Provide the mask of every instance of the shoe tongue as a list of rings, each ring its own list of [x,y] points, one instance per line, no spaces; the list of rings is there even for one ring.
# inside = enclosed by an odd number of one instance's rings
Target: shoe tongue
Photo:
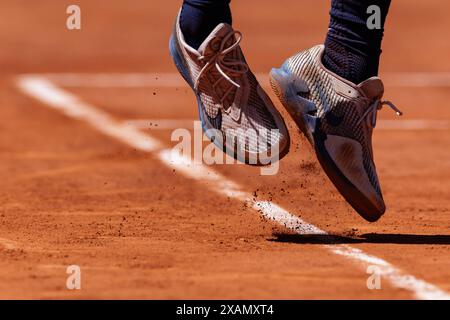
[[[366,95],[366,97],[372,100],[373,99],[381,99],[384,93],[384,86],[380,78],[376,77],[372,77],[360,83],[358,86],[362,92]]]
[[[231,32],[233,32],[232,27],[228,24],[222,23],[217,26],[203,42],[198,49],[198,52],[202,55],[207,55],[212,52],[216,52],[220,49],[221,40]],[[233,37],[230,37],[230,42],[234,41]]]

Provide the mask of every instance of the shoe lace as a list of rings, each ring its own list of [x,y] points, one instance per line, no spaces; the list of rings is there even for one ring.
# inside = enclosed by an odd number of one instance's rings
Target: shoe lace
[[[370,105],[364,113],[359,120],[357,124],[360,124],[365,118],[367,122],[374,128],[376,127],[377,116],[377,112],[382,109],[385,105],[390,107],[390,108],[396,112],[397,116],[402,116],[403,112],[398,109],[391,101],[386,101],[388,100],[383,101],[379,99],[375,100],[372,104],[370,100],[365,98]]]
[[[242,34],[238,31],[232,31],[222,39],[219,49],[214,55],[207,57],[205,55],[198,57],[198,61],[203,61],[208,60],[201,70],[195,83],[194,89],[197,90],[201,79],[207,71],[214,67],[222,77],[219,77],[213,84],[214,90],[220,82],[224,79],[232,84],[220,99],[222,103],[232,91],[235,88],[240,88],[240,85],[231,78],[241,76],[249,71],[248,65],[244,62],[227,55],[231,52],[237,49],[242,39]],[[227,41],[234,36],[235,40],[231,45],[227,46]]]

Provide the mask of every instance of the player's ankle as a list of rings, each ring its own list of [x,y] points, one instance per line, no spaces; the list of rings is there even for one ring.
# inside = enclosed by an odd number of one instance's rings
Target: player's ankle
[[[381,50],[377,50],[361,52],[355,52],[338,42],[327,38],[325,42],[325,50],[322,58],[322,62],[327,69],[345,79],[353,83],[358,84],[371,77],[378,75],[379,63]]]
[[[390,0],[363,1],[349,0],[333,0],[330,15],[330,22],[325,44],[325,49],[322,61],[326,68],[344,78],[356,84],[378,74],[379,61],[381,52],[381,46],[384,30],[384,25],[390,4]],[[370,29],[367,22],[370,16],[368,9],[374,2],[379,9],[378,25]]]
[[[180,17],[180,27],[187,44],[195,49],[197,49],[218,24],[225,23],[232,24],[232,18],[229,4],[230,0],[184,0]]]

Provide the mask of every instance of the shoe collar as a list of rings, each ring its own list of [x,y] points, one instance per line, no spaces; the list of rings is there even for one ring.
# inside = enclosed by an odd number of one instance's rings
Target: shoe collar
[[[176,21],[176,26],[175,28],[177,35],[178,40],[182,47],[191,54],[198,57],[201,56],[199,52],[186,43],[184,36],[181,30],[180,23],[181,9],[180,9],[177,16]]]
[[[331,77],[335,91],[339,94],[347,98],[351,98],[364,97],[371,99],[381,99],[384,93],[384,87],[382,82],[380,78],[376,76],[369,78],[365,80],[359,84],[356,84],[340,76],[328,69],[323,65],[322,60],[325,48],[324,44],[316,46],[318,53],[316,56],[316,61],[320,68],[328,74],[332,76]]]
[[[233,32],[233,28],[229,24],[225,23],[221,23],[216,26],[202,43],[198,49],[194,49],[186,42],[180,26],[180,20],[181,10],[180,10],[177,17],[176,24],[176,28],[178,39],[181,44],[187,51],[195,56],[199,57],[203,55],[207,50],[210,43],[214,38],[223,38],[231,32]]]

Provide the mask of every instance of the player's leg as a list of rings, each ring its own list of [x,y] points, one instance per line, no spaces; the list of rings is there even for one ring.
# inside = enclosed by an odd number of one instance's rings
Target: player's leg
[[[187,43],[196,50],[200,45],[219,23],[223,23],[232,24],[232,18],[230,6],[230,0],[184,0],[182,6],[180,17],[180,27]]]
[[[325,67],[344,78],[354,83],[359,83],[373,76],[377,76],[385,21],[390,7],[391,0],[334,0],[331,7],[329,27],[325,42],[325,51],[322,59]],[[370,14],[379,14],[379,17],[374,17],[374,19],[379,19],[379,25],[374,25],[375,28],[368,28],[367,21],[369,16],[368,11],[369,6],[375,5],[375,11],[370,10]]]
[[[181,12],[177,17],[170,42],[170,51],[177,68],[193,90],[196,96],[200,119],[207,136],[220,148],[232,156],[245,163],[259,165],[268,164],[284,156],[289,151],[289,134],[282,118],[270,99],[260,86],[250,70],[239,45],[242,39],[242,34],[234,30],[231,25],[231,15],[228,0],[184,0]]]
[[[288,59],[280,69],[273,69],[271,73],[271,82],[276,94],[313,146],[322,168],[343,196],[361,216],[370,221],[377,221],[386,210],[373,158],[372,143],[372,133],[376,123],[377,111],[385,104],[401,114],[392,103],[382,100],[384,89],[382,81],[377,77],[383,28],[390,1],[382,0],[332,0],[330,28],[324,46],[320,45],[301,52]],[[381,14],[381,28],[377,30],[370,30],[365,23],[371,14],[367,13],[368,7],[375,4],[379,6]]]

